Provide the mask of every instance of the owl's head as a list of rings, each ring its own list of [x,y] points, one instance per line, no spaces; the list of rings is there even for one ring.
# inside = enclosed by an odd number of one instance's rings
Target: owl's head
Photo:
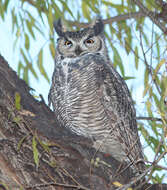
[[[103,55],[107,54],[106,53],[106,48],[104,38],[104,26],[103,21],[99,18],[95,20],[95,22],[90,27],[82,29],[79,31],[63,31],[63,28],[62,23],[60,19],[58,20],[54,23],[54,27],[59,37],[57,41],[57,48],[59,53],[64,57],[70,57],[72,58],[82,56],[89,53],[99,53]]]

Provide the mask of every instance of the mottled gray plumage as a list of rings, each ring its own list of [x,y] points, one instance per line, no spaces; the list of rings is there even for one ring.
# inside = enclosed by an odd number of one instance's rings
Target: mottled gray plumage
[[[61,123],[78,134],[86,136],[93,137],[94,141],[94,147],[98,150],[110,154],[115,158],[120,161],[129,163],[133,163],[132,167],[138,172],[139,168],[137,161],[143,159],[142,149],[137,130],[136,115],[131,96],[125,82],[110,63],[105,43],[103,27],[104,27],[101,19],[97,19],[95,23],[91,27],[75,32],[64,32],[60,21],[56,22],[54,26],[56,31],[59,36],[55,62],[55,67],[52,79],[52,83],[49,95],[49,104],[52,104],[54,110]],[[140,169],[143,168],[143,164],[140,164]]]

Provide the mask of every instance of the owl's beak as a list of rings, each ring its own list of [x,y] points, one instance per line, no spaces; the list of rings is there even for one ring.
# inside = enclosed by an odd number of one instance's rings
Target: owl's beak
[[[77,56],[81,54],[82,52],[82,48],[81,50],[80,46],[77,46],[75,50],[75,53]]]

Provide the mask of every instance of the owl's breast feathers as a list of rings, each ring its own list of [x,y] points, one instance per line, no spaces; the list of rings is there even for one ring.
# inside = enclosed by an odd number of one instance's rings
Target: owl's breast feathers
[[[111,154],[120,161],[127,161],[133,163],[139,159],[144,159],[141,150],[141,146],[137,131],[136,114],[130,94],[126,84],[110,63],[103,59],[102,55],[96,54],[89,54],[79,58],[73,59],[66,58],[61,61],[56,63],[52,81],[52,86],[50,91],[53,107],[60,120],[63,120],[64,125],[65,125],[81,135],[89,136],[93,136],[96,141],[94,145],[96,149]]]

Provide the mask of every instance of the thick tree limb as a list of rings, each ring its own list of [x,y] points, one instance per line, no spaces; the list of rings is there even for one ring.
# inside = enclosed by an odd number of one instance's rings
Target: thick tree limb
[[[118,173],[118,168],[120,168],[120,163],[111,156],[106,158],[104,154],[97,152],[91,147],[92,143],[92,140],[84,137],[78,136],[57,122],[56,116],[54,114],[45,104],[34,99],[30,93],[30,89],[23,80],[19,79],[14,71],[12,71],[5,60],[0,55],[0,188],[5,189],[5,185],[10,189],[15,190],[20,188],[25,189],[41,190],[66,189],[74,189],[109,190],[116,189],[119,188],[112,184],[116,181],[122,184],[126,184],[131,183],[133,174],[130,168]],[[21,99],[20,104],[21,108],[16,110],[15,96],[18,97],[18,93]],[[151,186],[150,190],[158,190],[159,186],[147,184],[143,188]],[[160,185],[165,190],[167,185]],[[122,164],[122,168],[126,167]]]

